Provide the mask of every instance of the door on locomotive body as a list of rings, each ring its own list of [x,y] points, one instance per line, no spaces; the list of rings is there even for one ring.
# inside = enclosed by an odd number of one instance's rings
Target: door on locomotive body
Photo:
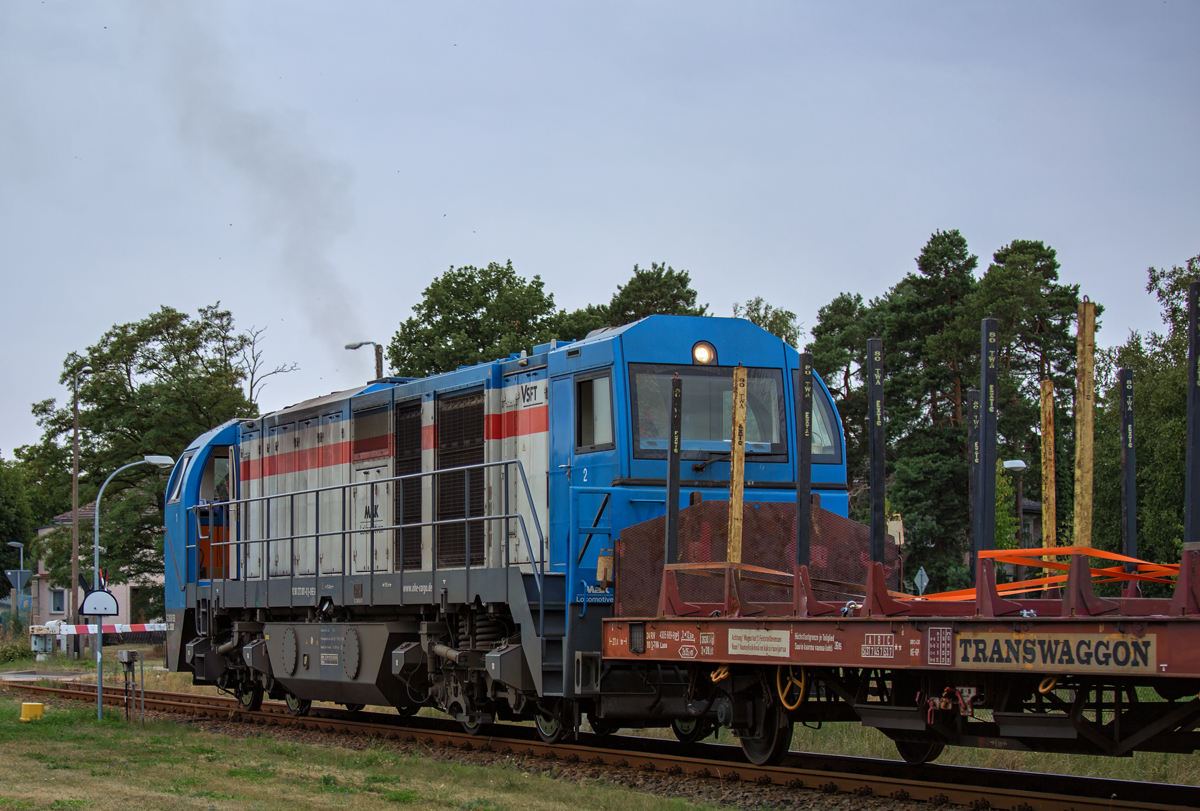
[[[263,438],[261,428],[256,424],[254,428],[242,432],[240,443],[242,466],[242,474],[240,478],[240,498],[246,500],[240,511],[239,530],[243,545],[241,551],[242,577],[246,579],[262,579],[264,575],[263,566],[265,551],[263,542],[265,507],[261,498],[264,494]]]
[[[233,517],[228,503],[232,492],[236,492],[237,446],[215,445],[199,452],[193,459],[193,465],[202,465],[196,506],[190,523],[195,531],[194,542],[196,550],[198,580],[230,579],[236,575],[231,566],[231,547],[227,544],[232,538]]]
[[[351,506],[355,531],[352,536],[351,551],[351,566],[353,574],[388,571],[391,557],[391,530],[372,529],[391,525],[391,506],[393,484],[389,467],[381,465],[356,470],[354,484],[351,490]]]
[[[294,485],[297,493],[292,507],[295,538],[293,544],[293,563],[295,575],[315,575],[316,494],[305,492],[318,487],[319,471],[315,463],[316,437],[319,430],[319,420],[315,418],[298,420],[295,441],[296,453]]]
[[[264,454],[264,494],[268,496],[266,511],[266,537],[272,539],[268,545],[268,572],[270,577],[287,576],[292,573],[293,498],[295,475],[293,464],[294,455],[295,426],[291,422],[270,427],[267,432],[267,439]]]
[[[617,464],[615,436],[613,366],[604,366],[554,378],[551,382],[550,413],[550,571],[568,574],[567,593],[569,602],[612,602],[611,591],[600,591],[596,584],[596,564],[600,551],[611,548],[612,500],[609,491]],[[592,526],[606,532],[587,533]]]
[[[319,524],[318,557],[319,573],[324,576],[342,574],[345,539],[344,531],[349,523],[349,502],[344,489],[324,489],[346,484],[346,478],[349,468],[349,446],[345,436],[345,421],[343,412],[334,412],[321,417],[317,440],[318,454],[320,461],[317,483],[321,490],[316,498],[319,505]]]

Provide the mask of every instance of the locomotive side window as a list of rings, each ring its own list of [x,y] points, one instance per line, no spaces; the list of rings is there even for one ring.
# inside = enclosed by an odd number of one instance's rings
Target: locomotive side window
[[[193,459],[195,455],[190,454],[183,457],[178,464],[176,471],[176,477],[172,484],[168,503],[175,503],[179,502],[181,497],[183,484]]]
[[[729,453],[732,416],[732,367],[692,366],[673,366],[649,364],[630,364],[631,395],[635,458],[666,458],[671,378],[678,372],[683,384],[682,456],[686,459],[704,459],[716,454]],[[787,460],[783,379],[782,370],[750,367],[748,371],[747,413],[746,422],[747,451],[755,456],[755,461],[782,462]]]
[[[608,450],[614,447],[613,434],[611,377],[608,372],[576,377],[575,428],[575,439],[576,451],[582,453]]]
[[[814,389],[813,410],[813,432],[812,447],[814,463],[835,464],[842,464],[842,450],[839,433],[837,429],[837,421],[832,404],[819,385]],[[799,370],[793,370],[793,390],[799,393]]]

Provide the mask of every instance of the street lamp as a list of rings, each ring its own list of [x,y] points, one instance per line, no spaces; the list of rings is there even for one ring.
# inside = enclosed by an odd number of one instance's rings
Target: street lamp
[[[1024,548],[1023,517],[1023,474],[1027,467],[1026,461],[1019,460],[1007,460],[1002,463],[1003,468],[1014,475],[1016,480],[1016,487],[1015,504],[1017,524],[1017,532],[1016,543],[1018,549]],[[1026,575],[1025,567],[1021,566],[1017,574],[1017,580],[1024,580]]]
[[[371,341],[364,341],[345,345],[345,350],[356,350],[365,346],[374,346],[375,354],[376,380],[381,380],[383,377],[383,348],[381,344]]]
[[[79,460],[79,375],[92,372],[90,366],[84,365],[73,372],[73,411],[74,421],[73,444],[72,499],[72,536],[71,559],[70,600],[70,614],[72,623],[79,623],[78,604],[79,558],[79,501],[78,496]],[[73,658],[79,658],[81,651],[79,645],[79,635],[73,637]]]
[[[21,587],[18,591],[18,600],[17,621],[19,624],[20,616],[20,602],[24,595],[24,583],[20,580],[24,571],[23,558],[24,543],[20,542],[10,541],[7,546],[20,548],[20,560],[17,578]]]
[[[104,490],[115,476],[126,469],[142,464],[150,464],[161,469],[171,468],[174,464],[173,457],[162,455],[146,455],[143,459],[123,466],[114,471],[103,483],[96,498],[94,514],[94,565],[93,588],[96,592],[100,590],[99,544],[100,528],[100,505]],[[103,616],[98,616],[97,621],[96,646],[97,678],[97,719],[102,721],[102,697],[103,691],[102,678],[103,674],[102,661]]]

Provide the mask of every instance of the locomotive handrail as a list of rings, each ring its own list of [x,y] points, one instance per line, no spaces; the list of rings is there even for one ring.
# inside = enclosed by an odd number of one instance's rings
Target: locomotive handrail
[[[316,487],[284,493],[259,495],[189,506],[186,511],[192,512],[197,523],[197,540],[209,541],[213,534],[200,534],[199,511],[227,506],[226,520],[240,514],[240,507],[262,504],[264,512],[265,538],[232,538],[227,532],[225,541],[211,541],[209,545],[223,547],[259,544],[288,543],[291,562],[288,575],[273,575],[264,571],[263,580],[275,577],[295,578],[294,541],[312,538],[319,546],[322,538],[340,536],[343,543],[341,576],[346,576],[345,536],[363,532],[371,533],[373,552],[375,532],[380,532],[452,525],[461,525],[467,528],[466,544],[469,551],[471,522],[506,521],[516,519],[538,589],[539,603],[544,601],[545,540],[522,461],[517,458],[459,466],[399,475],[365,482],[350,482]],[[447,474],[513,466],[517,467],[538,540],[538,552],[535,556],[526,519],[518,512],[510,512],[506,499],[505,512],[488,515],[456,517],[429,521],[394,523],[388,526],[357,529],[347,528],[344,504],[346,491],[355,487],[405,481]],[[322,532],[319,525],[320,501],[314,503],[318,525],[313,532],[295,533],[295,497],[317,495],[333,492],[341,492],[343,504],[341,528]],[[293,531],[286,535],[274,536],[270,534],[270,503],[283,498],[289,501],[289,526]],[[512,565],[508,558],[507,530],[504,537],[505,569]],[[196,544],[187,542],[184,550],[198,549]],[[375,570],[372,556],[368,571],[373,574]],[[470,569],[468,553],[464,568]],[[238,569],[243,564],[238,555]],[[436,551],[433,567],[436,571]],[[235,579],[245,579],[240,573]]]

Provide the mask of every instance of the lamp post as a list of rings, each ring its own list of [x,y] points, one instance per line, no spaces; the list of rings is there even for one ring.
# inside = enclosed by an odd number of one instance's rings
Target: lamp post
[[[374,346],[375,354],[375,368],[376,380],[381,380],[383,377],[383,348],[381,344],[371,341],[370,340],[345,345],[345,350],[355,350],[365,346]]]
[[[79,618],[78,610],[79,552],[79,497],[78,490],[79,468],[79,375],[93,371],[86,365],[75,370],[73,374],[73,412],[74,420],[73,443],[72,506],[72,531],[70,597],[70,614],[72,623],[78,624]],[[79,635],[73,637],[73,657],[80,658]]]
[[[114,477],[122,471],[141,464],[150,464],[160,468],[171,468],[174,464],[173,457],[161,455],[147,455],[141,460],[122,466],[109,475],[99,490],[95,503],[94,530],[94,559],[93,590],[100,591],[99,543],[100,531],[100,505],[104,490]],[[97,720],[102,720],[103,683],[102,654],[103,616],[98,616],[97,621],[96,642],[97,684]]]
[[[21,587],[18,591],[18,597],[17,620],[18,624],[20,620],[20,612],[19,607],[21,599],[24,595],[24,584],[21,580],[22,573],[24,572],[23,557],[24,543],[20,542],[10,541],[7,546],[19,548],[20,554],[20,560],[17,578]]]
[[[1024,548],[1023,519],[1023,474],[1028,465],[1022,460],[1008,460],[1003,462],[1003,468],[1014,475],[1016,480],[1015,506],[1017,523],[1016,537],[1017,549]],[[1024,566],[1018,567],[1017,580],[1024,580],[1026,575]]]

